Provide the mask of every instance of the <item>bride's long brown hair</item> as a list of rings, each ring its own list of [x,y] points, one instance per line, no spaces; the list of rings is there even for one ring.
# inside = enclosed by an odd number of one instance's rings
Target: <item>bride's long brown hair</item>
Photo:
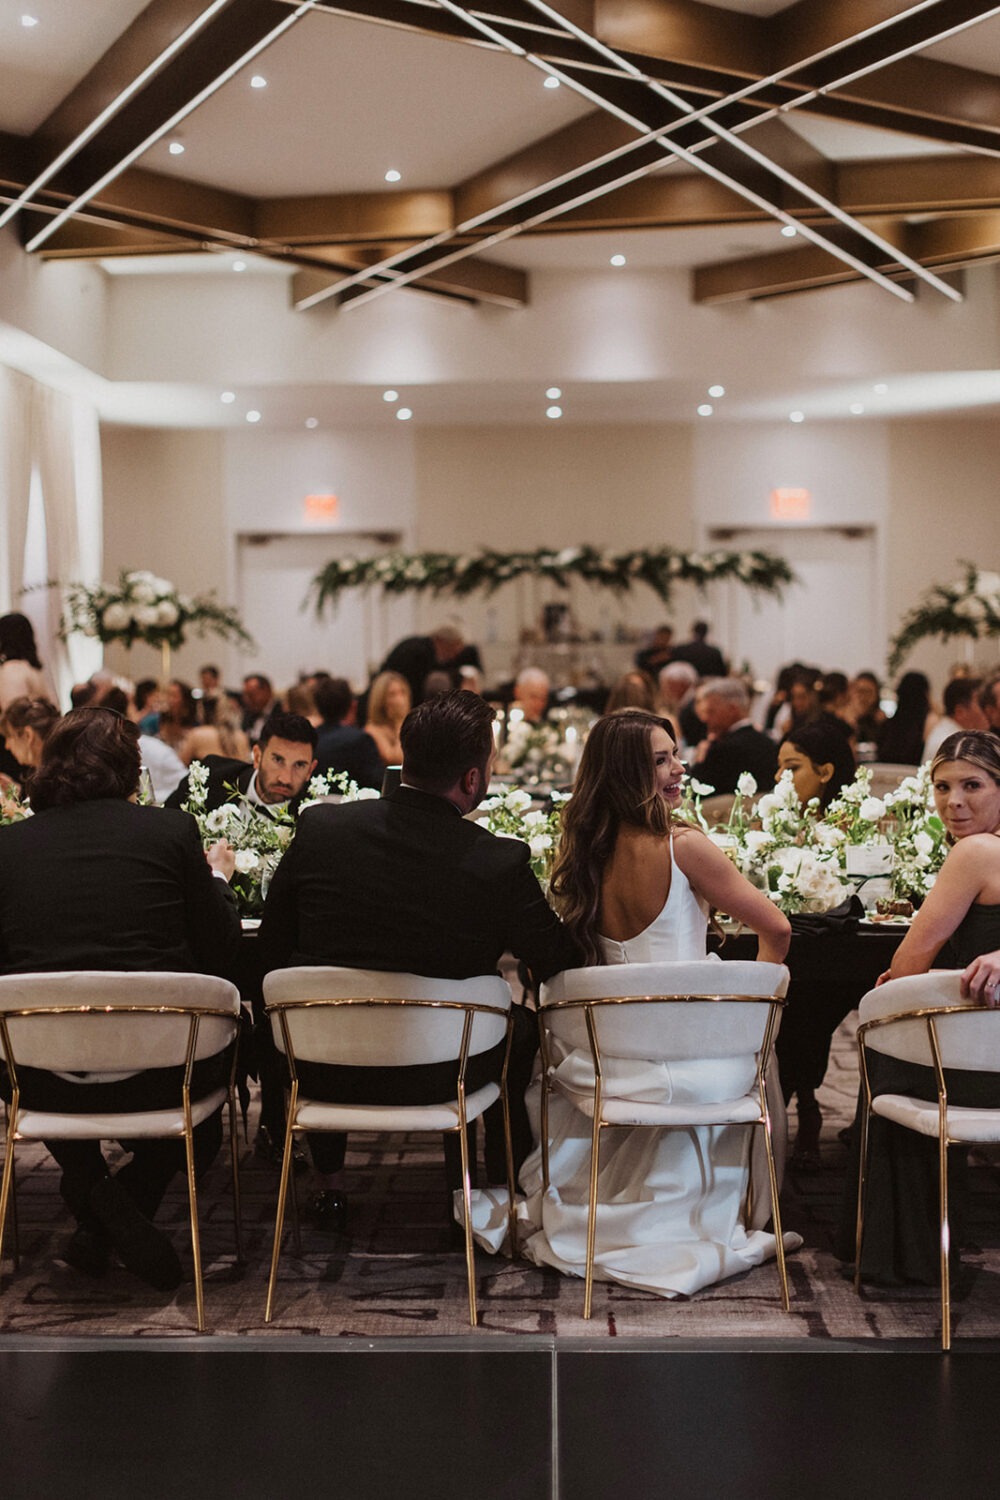
[[[597,720],[586,740],[572,796],[563,815],[562,833],[549,889],[566,926],[581,946],[588,966],[603,962],[597,936],[602,877],[623,824],[666,836],[670,826],[670,810],[658,791],[651,740],[653,730],[660,727],[673,739],[671,721],[642,709],[624,708]]]

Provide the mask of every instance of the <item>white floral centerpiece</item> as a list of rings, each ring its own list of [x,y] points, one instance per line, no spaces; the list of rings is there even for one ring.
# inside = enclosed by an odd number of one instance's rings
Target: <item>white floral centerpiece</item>
[[[1000,572],[981,570],[971,562],[965,564],[965,576],[947,585],[932,585],[921,601],[904,619],[899,631],[893,639],[888,664],[890,672],[895,671],[918,640],[934,635],[944,640],[961,635],[971,642],[981,639],[1000,637]]]
[[[122,570],[116,584],[101,583],[93,587],[80,583],[70,583],[66,589],[66,604],[59,633],[64,637],[77,632],[105,643],[119,642],[130,648],[137,640],[158,648],[163,652],[164,676],[169,675],[169,652],[182,644],[188,631],[201,635],[210,633],[251,649],[255,644],[232,607],[220,604],[212,595],[190,596],[177,590],[173,584],[148,571]]]
[[[193,761],[189,770],[189,796],[183,807],[195,817],[205,848],[225,837],[234,848],[236,869],[231,882],[243,916],[260,915],[270,882],[284,853],[294,837],[297,821],[287,810],[261,815],[235,786],[227,787],[230,800],[207,812],[206,807],[209,768],[199,761]],[[342,772],[325,776],[314,776],[308,786],[306,799],[299,805],[299,817],[309,808],[336,794],[348,801],[378,798],[378,790],[359,787]]]
[[[570,794],[551,793],[552,808],[547,812],[532,808],[532,796],[522,788],[513,788],[485,800],[481,805],[486,827],[497,836],[520,839],[528,845],[531,853],[531,868],[545,886],[550,877],[561,830],[562,812]]]
[[[547,722],[535,724],[520,720],[510,724],[501,755],[502,764],[508,770],[522,773],[525,777],[548,781],[571,778],[579,750],[565,741],[558,728]]]

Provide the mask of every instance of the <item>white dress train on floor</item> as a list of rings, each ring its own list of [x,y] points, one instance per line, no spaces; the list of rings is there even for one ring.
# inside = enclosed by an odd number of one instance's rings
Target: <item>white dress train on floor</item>
[[[602,1132],[594,1276],[669,1297],[690,1294],[775,1256],[774,1236],[741,1221],[750,1170],[750,1132],[746,1126],[705,1126],[685,1129],[619,1128]],[[541,1150],[537,1144],[522,1167],[519,1181],[525,1197],[518,1202],[519,1248],[528,1259],[580,1277],[584,1276],[592,1121],[561,1092],[549,1096],[550,1188],[543,1191]],[[754,1058],[672,1063],[603,1058],[607,1093],[665,1103],[734,1097],[752,1086]],[[601,938],[606,961],[611,964],[705,959],[708,911],[675,861],[667,903],[651,925],[625,944]],[[506,1195],[489,1190],[474,1197],[473,1224],[480,1245],[499,1250],[505,1229]],[[556,1047],[551,1059],[562,1084],[587,1097],[594,1086],[590,1052],[577,1049],[561,1055]],[[754,1225],[768,1221],[770,1191],[754,1164]],[[540,1134],[540,1075],[536,1075],[526,1098],[536,1141]],[[786,1250],[799,1247],[799,1236],[785,1234]],[[783,1131],[784,1112],[773,1122]]]

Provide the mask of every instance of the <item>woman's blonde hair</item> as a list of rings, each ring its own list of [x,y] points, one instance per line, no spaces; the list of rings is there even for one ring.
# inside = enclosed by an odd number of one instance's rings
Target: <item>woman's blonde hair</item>
[[[408,701],[411,697],[410,687],[405,677],[395,671],[386,671],[378,674],[373,681],[369,693],[367,715],[367,722],[381,726],[390,726],[391,722],[388,717],[386,705],[389,689],[395,684],[400,684],[406,689]],[[412,704],[408,703],[407,712]]]
[[[586,740],[572,796],[565,809],[560,842],[550,885],[551,894],[566,926],[582,948],[587,965],[602,962],[597,933],[602,877],[614,850],[620,828],[625,824],[665,836],[670,828],[670,810],[658,791],[651,735],[657,727],[674,737],[670,720],[641,709],[624,707],[596,721]]]

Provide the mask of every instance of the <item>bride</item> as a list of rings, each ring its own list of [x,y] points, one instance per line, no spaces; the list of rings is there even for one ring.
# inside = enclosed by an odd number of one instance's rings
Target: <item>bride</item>
[[[723,910],[758,934],[758,960],[781,964],[789,946],[790,923],[765,895],[751,886],[702,831],[675,818],[685,774],[666,720],[642,710],[624,709],[599,720],[587,738],[550,886],[553,900],[591,965],[704,959],[710,909]],[[774,1255],[773,1236],[744,1227],[740,1218],[749,1169],[749,1133],[742,1127],[712,1126],[679,1130],[614,1130],[601,1158],[596,1276],[669,1296],[689,1294]],[[543,1191],[540,1149],[536,1146],[520,1172],[528,1223],[520,1239],[527,1258],[580,1276],[584,1274],[591,1121],[560,1093],[552,1093],[549,1106],[550,1189]],[[698,1089],[698,1063],[662,1067],[662,1083],[675,1094]],[[593,1070],[588,1054],[572,1053],[558,1063],[576,1076]],[[527,1098],[537,1137],[540,1082],[536,1079]]]

